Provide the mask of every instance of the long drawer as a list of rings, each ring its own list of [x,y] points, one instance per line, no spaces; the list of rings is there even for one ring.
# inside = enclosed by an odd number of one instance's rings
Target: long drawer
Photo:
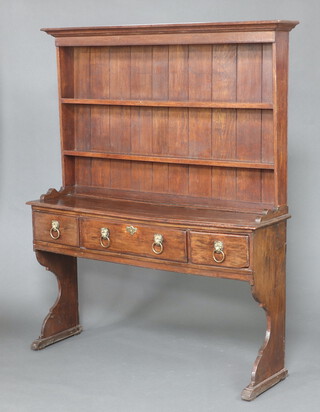
[[[117,253],[138,255],[167,260],[182,262],[187,262],[186,232],[185,230],[167,228],[167,227],[137,224],[130,222],[121,223],[106,219],[81,218],[80,241],[81,247],[103,251],[107,253],[113,252]]]

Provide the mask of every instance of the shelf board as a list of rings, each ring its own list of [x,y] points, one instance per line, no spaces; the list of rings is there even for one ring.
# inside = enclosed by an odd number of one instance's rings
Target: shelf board
[[[109,159],[114,160],[123,160],[143,162],[156,162],[163,163],[180,164],[204,166],[229,167],[230,168],[242,168],[270,170],[274,170],[274,164],[272,163],[231,160],[202,159],[196,158],[187,158],[166,156],[162,156],[131,154],[111,153],[88,151],[64,150],[63,153],[66,156]]]
[[[214,102],[210,101],[206,102],[194,101],[168,101],[146,100],[135,100],[113,99],[93,99],[61,98],[61,104],[66,104],[98,105],[117,106],[159,107],[205,108],[228,109],[246,109],[273,110],[273,103],[249,102]]]

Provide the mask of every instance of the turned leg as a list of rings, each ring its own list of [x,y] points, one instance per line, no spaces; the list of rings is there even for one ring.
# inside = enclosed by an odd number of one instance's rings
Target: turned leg
[[[255,233],[253,250],[254,280],[252,287],[252,293],[254,298],[265,311],[267,320],[267,325],[265,339],[253,367],[250,384],[242,391],[242,399],[250,401],[286,377],[288,373],[284,366],[285,348],[285,268],[286,230],[285,221],[281,223],[259,230]]]
[[[55,303],[50,310],[43,323],[40,337],[34,341],[31,347],[34,350],[42,349],[56,342],[80,333],[83,330],[79,324],[78,303],[77,276],[77,263],[76,258],[69,256],[36,250],[36,256],[40,264],[44,266],[48,270],[54,273],[57,279],[59,292]]]

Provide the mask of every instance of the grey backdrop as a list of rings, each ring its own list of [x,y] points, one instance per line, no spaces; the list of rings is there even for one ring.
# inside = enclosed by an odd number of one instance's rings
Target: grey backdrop
[[[319,312],[319,183],[320,177],[319,152],[319,28],[320,0],[160,0],[78,0],[0,0],[0,44],[1,48],[0,87],[1,110],[0,115],[0,233],[1,251],[0,324],[1,328],[0,377],[0,411],[129,411],[194,412],[246,410],[313,411],[320,402]],[[247,284],[136,268],[98,262],[79,261],[80,317],[85,330],[81,335],[37,353],[29,351],[30,342],[38,336],[43,318],[56,298],[57,286],[54,277],[36,262],[32,249],[31,212],[25,201],[37,198],[50,187],[61,187],[56,69],[54,39],[39,31],[41,27],[87,26],[177,22],[263,20],[268,19],[299,19],[301,24],[291,32],[289,110],[289,205],[293,217],[288,224],[287,297],[287,365],[290,375],[288,379],[250,404],[240,401],[240,390],[249,383],[251,367],[264,336],[265,316],[253,300]]]

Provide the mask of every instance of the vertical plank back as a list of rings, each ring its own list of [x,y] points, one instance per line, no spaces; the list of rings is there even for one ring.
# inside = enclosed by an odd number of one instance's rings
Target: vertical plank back
[[[283,204],[286,202],[286,192],[280,190],[286,182],[286,159],[280,154],[286,150],[286,116],[286,96],[287,86],[285,76],[287,69],[287,33],[278,32],[275,44],[236,44],[144,46],[59,47],[59,69],[61,73],[60,96],[66,98],[87,99],[142,100],[196,102],[267,103],[275,105],[276,110],[167,107],[141,107],[114,105],[61,105],[61,123],[62,149],[67,150],[135,155],[175,157],[275,164],[275,171],[271,170],[149,162],[101,159],[76,159],[66,156],[63,160],[65,183],[155,193],[171,194],[200,198]],[[89,167],[90,171],[82,172],[83,167]]]

